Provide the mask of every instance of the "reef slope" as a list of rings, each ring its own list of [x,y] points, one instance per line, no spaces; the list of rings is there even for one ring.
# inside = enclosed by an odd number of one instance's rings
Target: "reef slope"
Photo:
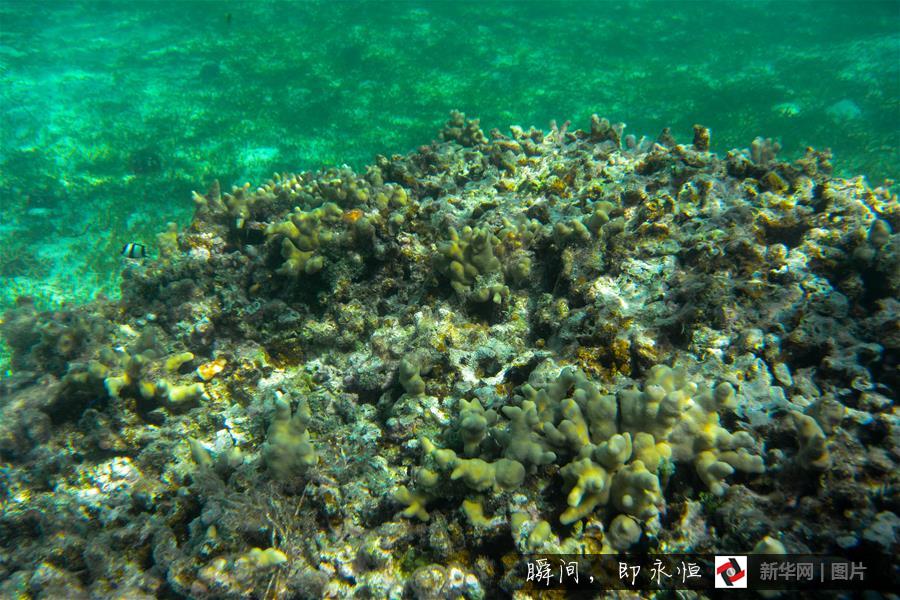
[[[722,157],[709,152],[709,131],[696,125],[692,144],[678,144],[667,129],[654,141],[624,135],[623,126],[595,117],[586,131],[562,127],[483,133],[476,121],[454,112],[436,141],[404,156],[379,157],[361,174],[345,168],[275,176],[260,186],[195,194],[195,218],[185,230],[172,225],[157,237],[156,259],[132,263],[124,272],[121,301],[41,313],[25,298],[4,315],[0,331],[13,352],[12,374],[0,382],[0,597],[216,598],[347,597],[487,598],[513,594],[523,586],[519,553],[730,551],[860,552],[897,556],[899,437],[896,409],[900,339],[900,213],[896,195],[858,179],[833,178],[829,153],[810,150],[793,164],[777,160],[778,144],[762,139]]]

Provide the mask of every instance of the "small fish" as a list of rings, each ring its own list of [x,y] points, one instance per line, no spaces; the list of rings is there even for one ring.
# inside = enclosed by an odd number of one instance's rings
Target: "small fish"
[[[147,256],[145,247],[143,244],[131,242],[124,245],[120,254],[130,259],[137,259],[144,258]]]

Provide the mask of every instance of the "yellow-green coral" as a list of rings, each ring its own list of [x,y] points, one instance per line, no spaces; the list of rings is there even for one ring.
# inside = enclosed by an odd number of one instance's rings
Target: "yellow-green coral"
[[[797,457],[802,466],[817,469],[826,469],[831,465],[831,459],[827,447],[827,439],[818,422],[812,417],[796,411],[791,411],[790,414],[799,437],[800,448]]]
[[[641,526],[635,519],[627,515],[620,514],[613,519],[607,531],[606,539],[605,540],[611,548],[617,551],[622,552],[626,551],[639,540],[642,534]]]
[[[655,518],[663,508],[664,502],[657,475],[647,469],[642,461],[636,459],[617,471],[613,477],[611,486],[610,495],[613,504],[619,511],[645,521]]]
[[[493,520],[485,516],[483,504],[480,500],[469,500],[467,499],[462,501],[462,508],[470,523],[477,528],[487,528],[494,524]]]
[[[505,447],[504,456],[533,467],[552,463],[556,458],[556,454],[550,450],[547,444],[535,429],[541,421],[538,415],[535,403],[530,401],[524,401],[521,406],[504,406],[501,411],[509,419],[506,431],[499,431],[498,437]]]
[[[421,440],[426,459],[435,465],[435,475],[463,483],[467,490],[480,493],[513,490],[523,485],[527,472],[536,473],[542,466],[555,462],[568,488],[565,510],[560,514],[560,522],[569,526],[591,516],[601,507],[610,507],[616,517],[606,548],[622,550],[633,544],[641,535],[640,523],[652,523],[665,506],[661,481],[671,473],[673,462],[692,464],[702,482],[715,494],[725,493],[725,479],[736,470],[757,474],[765,470],[757,442],[746,432],[730,432],[720,425],[719,412],[736,406],[736,393],[726,382],[713,387],[691,381],[684,370],[658,366],[650,370],[642,388],[622,389],[615,395],[605,394],[580,371],[565,367],[555,379],[545,383],[538,379],[521,386],[514,402],[502,407],[503,420],[494,410],[486,411],[478,399],[458,401],[459,417],[444,437],[462,444],[464,459],[452,448],[440,448],[428,439]],[[424,499],[408,493],[404,498],[408,513],[416,513]],[[475,504],[469,504],[465,509],[472,522],[482,522]]]
[[[501,262],[495,255],[495,250],[501,242],[487,227],[473,228],[466,226],[459,232],[451,227],[449,231],[449,240],[439,245],[439,264],[448,275],[453,288],[462,298],[470,298],[477,302],[491,301],[499,304],[508,296],[509,290],[502,282]],[[496,277],[500,281],[490,282],[492,276]]]
[[[469,489],[481,492],[491,489],[498,490],[511,490],[518,487],[523,483],[525,476],[525,467],[518,461],[504,458],[491,462],[478,458],[467,459],[459,458],[453,450],[437,448],[428,438],[423,438],[422,443],[424,449],[441,469],[450,470],[450,479],[454,481],[461,480]]]
[[[194,354],[190,352],[183,352],[171,356],[166,359],[165,364],[166,370],[173,372],[178,371],[184,364],[193,360],[194,358]]]
[[[489,426],[493,425],[497,419],[497,413],[492,410],[485,411],[478,399],[467,401],[462,398],[459,402],[459,432],[464,445],[464,452],[466,456],[475,456],[478,452],[480,443],[487,434]]]
[[[725,492],[723,480],[736,469],[752,473],[761,473],[764,469],[762,458],[754,453],[756,442],[747,432],[732,433],[720,426],[718,410],[734,407],[736,393],[728,383],[721,383],[714,390],[688,381],[683,370],[657,366],[652,369],[642,390],[624,390],[618,394],[623,428],[636,433],[643,431],[651,433],[658,444],[662,442],[670,446],[672,455],[677,462],[693,461],[700,477],[711,491],[718,495]],[[654,471],[658,465],[653,461],[648,461],[648,466]]]
[[[319,207],[307,211],[296,209],[282,222],[270,224],[265,230],[266,236],[272,239],[280,239],[280,253],[285,262],[275,271],[283,276],[296,277],[305,274],[314,274],[324,267],[324,258],[318,252],[323,245],[331,241],[334,236],[333,225],[340,222],[343,212],[336,204],[327,203]]]
[[[435,268],[448,278],[451,286],[458,296],[476,304],[489,303],[500,306],[507,302],[511,293],[508,283],[525,284],[530,277],[532,264],[527,248],[540,229],[540,224],[533,220],[528,220],[523,217],[514,222],[503,218],[501,228],[493,228],[487,225],[463,227],[460,231],[451,226],[448,231],[448,239],[438,244],[438,252],[434,258]]]
[[[194,438],[189,438],[188,440],[192,458],[197,465],[202,468],[212,468],[214,462],[211,454],[200,441]]]
[[[246,194],[250,187],[249,182],[240,188],[234,188],[232,194],[225,194],[223,199],[229,215],[233,218],[233,224],[236,229],[242,229],[250,214],[250,204],[255,197]]]
[[[346,208],[350,208],[366,202],[372,195],[371,184],[363,177],[358,176],[348,167],[329,169],[313,182],[310,191],[317,195]]]
[[[440,482],[438,474],[427,468],[422,467],[417,470],[415,477],[415,488],[411,490],[405,486],[400,485],[394,494],[394,499],[408,506],[400,515],[409,518],[416,518],[422,521],[427,521],[430,516],[426,509],[426,504],[431,498],[431,492],[435,490]],[[424,439],[422,444],[428,444],[429,449],[434,450],[434,446]]]
[[[610,221],[610,213],[616,207],[611,202],[605,201],[598,201],[593,204],[591,214],[586,218],[584,223],[590,231],[596,235],[606,223]]]
[[[535,526],[529,535],[527,542],[528,548],[532,551],[538,551],[546,544],[552,540],[554,540],[552,529],[550,523],[544,520],[540,520]]]
[[[422,521],[426,521],[431,517],[426,509],[426,504],[429,497],[421,492],[415,492],[410,490],[405,486],[400,486],[394,494],[394,499],[408,506],[405,510],[401,512],[401,515],[408,518],[416,518]]]
[[[563,246],[572,242],[586,242],[591,240],[591,231],[581,220],[575,219],[568,221],[560,221],[555,224],[553,230],[553,236],[558,246]]]
[[[283,238],[281,244],[281,255],[285,261],[282,266],[275,271],[281,275],[297,277],[302,274],[313,274],[321,270],[324,265],[324,259],[320,256],[315,256],[313,251],[300,251],[289,238]]]
[[[173,410],[181,410],[192,406],[207,397],[203,384],[198,382],[184,384],[174,383],[167,378],[173,377],[182,365],[194,359],[194,355],[188,351],[171,355],[165,358],[158,358],[158,351],[151,332],[146,331],[124,351],[104,351],[98,360],[91,361],[88,368],[88,374],[93,377],[102,378],[106,389],[110,396],[117,398],[126,397],[151,401],[158,401]]]
[[[423,368],[423,360],[422,356],[416,353],[411,353],[406,355],[400,360],[399,369],[399,381],[408,395],[415,396],[419,396],[425,393],[425,383],[421,376]]]
[[[449,119],[440,133],[441,140],[455,141],[464,146],[474,146],[486,143],[487,140],[479,126],[479,119],[466,119],[464,113],[456,110],[452,110]]]
[[[287,562],[288,558],[284,553],[275,548],[262,549],[255,546],[248,552],[236,560],[236,568],[248,567],[254,570],[267,570]]]
[[[282,396],[275,399],[275,415],[269,428],[266,442],[263,447],[263,458],[268,468],[277,479],[286,480],[303,474],[318,462],[318,456],[311,441],[307,428],[311,415],[308,404],[305,399],[301,400],[295,413],[292,417],[290,404]]]
[[[766,535],[755,545],[751,553],[754,554],[779,555],[787,554],[786,548],[782,542],[776,539]]]
[[[561,469],[560,473],[568,481],[573,483],[567,498],[568,507],[559,518],[562,524],[570,524],[586,517],[599,505],[604,504],[608,501],[610,491],[609,486],[609,475],[603,468],[595,464],[587,457],[582,460],[570,463]]]
[[[206,398],[205,389],[202,383],[184,384],[185,385],[172,384],[165,380],[158,380],[155,384],[154,395],[163,397],[167,405],[171,408],[177,408],[191,405],[200,400]]]

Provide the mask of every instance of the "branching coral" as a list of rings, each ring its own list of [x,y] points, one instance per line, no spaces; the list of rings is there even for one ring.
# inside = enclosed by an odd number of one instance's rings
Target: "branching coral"
[[[275,399],[275,414],[269,428],[266,442],[263,448],[263,460],[276,479],[283,481],[302,475],[318,462],[318,456],[312,443],[307,428],[311,415],[308,404],[305,399],[301,399],[296,411],[292,417],[290,404],[282,396]]]
[[[502,304],[509,295],[509,289],[503,282],[502,262],[494,255],[501,241],[486,228],[473,228],[466,226],[460,233],[454,228],[450,228],[449,239],[438,246],[439,253],[436,258],[439,268],[444,271],[449,278],[452,287],[460,297],[479,303],[490,301],[495,304]],[[528,265],[521,262],[516,269],[527,271]],[[518,278],[522,278],[522,273],[517,273]]]
[[[161,352],[152,329],[148,329],[140,336],[123,352],[104,352],[100,360],[91,361],[87,372],[92,376],[101,378],[110,396],[117,398],[131,397],[151,403],[145,407],[151,409],[156,402],[161,402],[170,410],[185,410],[207,398],[204,385],[199,382],[182,384],[174,383],[168,379],[175,376],[183,363],[193,361],[193,353],[185,352],[165,357],[160,356]]]
[[[441,140],[453,141],[457,142],[463,146],[471,147],[486,143],[487,140],[479,126],[479,119],[473,119],[467,120],[464,113],[453,110],[449,119],[440,133]]]
[[[317,254],[318,249],[333,239],[334,233],[328,226],[339,222],[343,213],[337,205],[329,203],[309,211],[295,210],[285,221],[269,225],[266,229],[266,235],[271,239],[280,239],[280,252],[284,262],[277,272],[282,275],[290,277],[297,277],[304,274],[314,274],[324,267],[324,258]]]
[[[452,449],[442,448],[423,438],[429,485],[402,492],[400,499],[410,506],[404,514],[421,518],[439,472],[476,493],[498,493],[519,488],[526,483],[526,474],[553,462],[560,465],[559,473],[568,486],[567,506],[559,518],[563,524],[572,524],[593,514],[599,507],[608,506],[618,515],[613,521],[610,545],[622,549],[640,537],[640,523],[652,523],[665,506],[662,488],[664,470],[670,462],[692,464],[701,480],[713,494],[724,494],[726,478],[736,470],[757,474],[765,470],[757,442],[746,432],[732,433],[720,425],[719,412],[735,407],[735,390],[725,382],[713,388],[690,381],[684,371],[660,365],[651,370],[641,388],[623,389],[615,395],[605,394],[581,372],[568,368],[562,370],[556,379],[545,383],[536,380],[522,386],[515,402],[502,408],[503,419],[493,410],[486,410],[478,400],[459,400],[459,419],[445,437],[461,440],[465,459]],[[466,511],[478,522],[480,514],[471,504]]]

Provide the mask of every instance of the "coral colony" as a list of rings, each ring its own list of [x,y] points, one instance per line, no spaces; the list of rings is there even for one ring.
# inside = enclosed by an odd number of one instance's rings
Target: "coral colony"
[[[829,154],[811,149],[793,163],[779,161],[777,142],[761,139],[721,157],[709,152],[710,131],[696,125],[692,144],[679,144],[667,129],[653,142],[624,135],[623,126],[594,116],[587,131],[568,126],[484,134],[477,121],[453,111],[438,140],[405,156],[380,156],[362,173],[346,168],[276,176],[260,185],[194,194],[195,216],[186,229],[171,225],[124,267],[121,301],[98,301],[79,308],[40,313],[26,298],[3,316],[2,333],[13,354],[0,415],[3,507],[0,530],[20,541],[3,555],[0,597],[233,598],[346,597],[491,598],[521,590],[525,575],[517,566],[521,554],[710,552],[825,553],[855,548],[896,557],[900,431],[895,410],[900,332],[900,215],[896,196],[863,180],[833,178]]]

